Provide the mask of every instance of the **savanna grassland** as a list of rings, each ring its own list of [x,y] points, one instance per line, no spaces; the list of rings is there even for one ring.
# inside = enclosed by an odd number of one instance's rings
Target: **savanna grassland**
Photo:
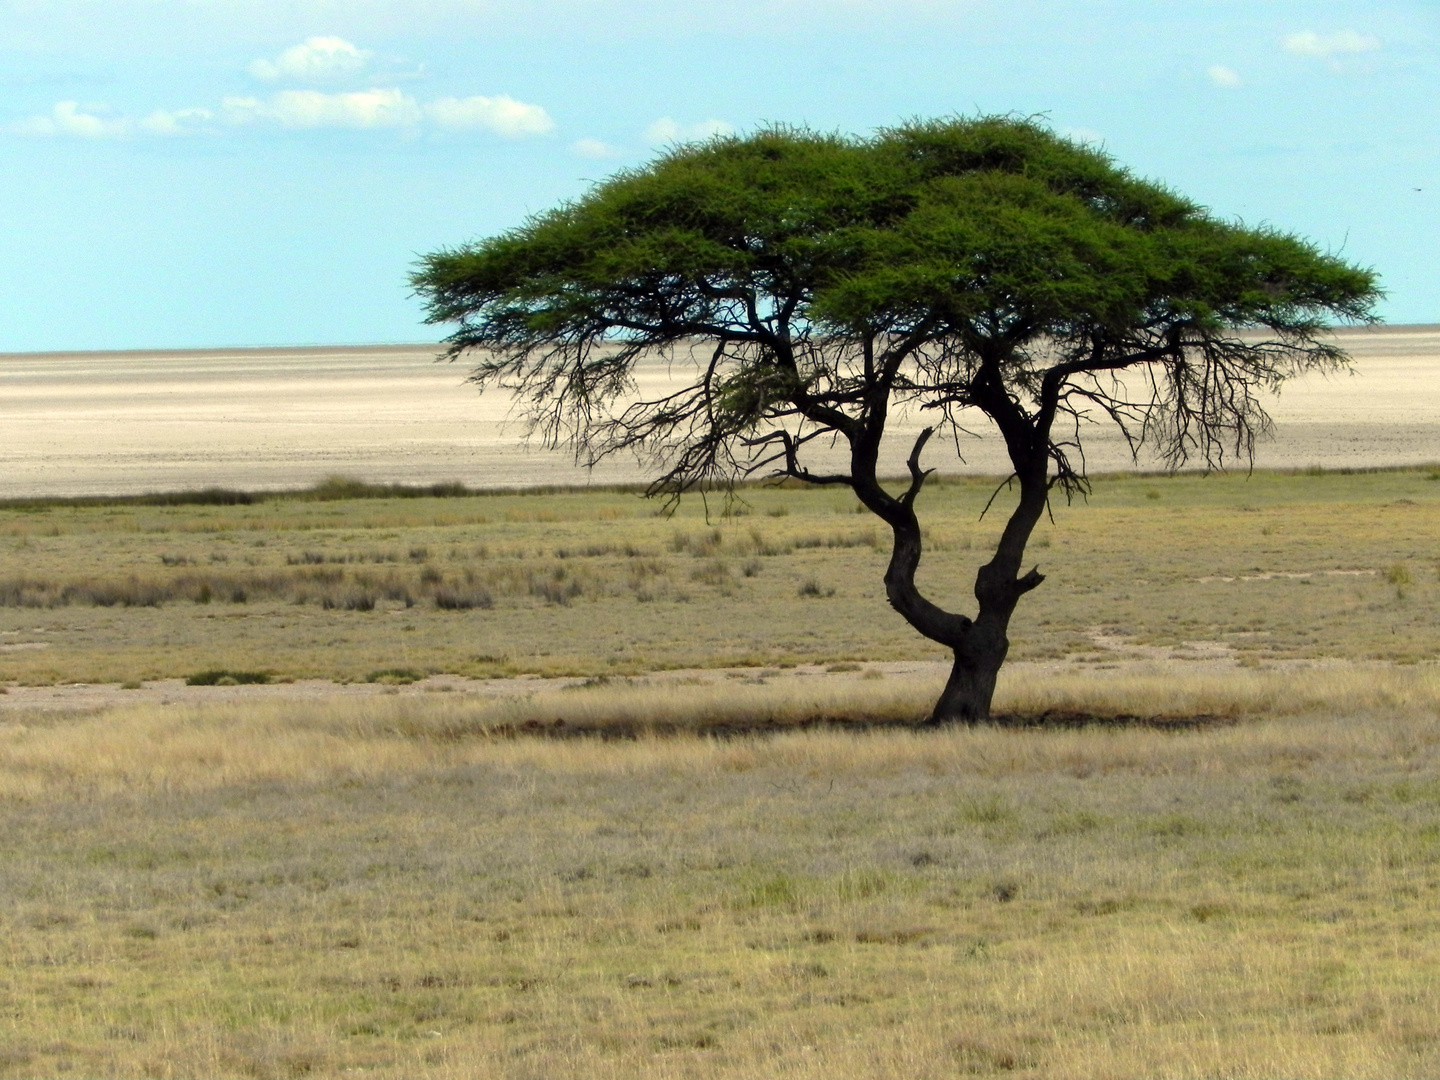
[[[887,556],[884,528],[838,491],[752,488],[737,505],[691,498],[670,518],[631,491],[571,491],[442,498],[269,498],[246,505],[23,504],[0,506],[0,682],[120,682],[186,676],[205,669],[264,670],[279,676],[356,680],[389,668],[480,677],[514,673],[612,675],[667,668],[941,658],[885,606],[881,577]],[[1434,471],[1101,478],[1089,503],[1057,507],[1032,540],[1031,555],[1050,579],[1016,611],[1011,659],[1093,657],[1095,634],[1186,653],[1186,642],[1215,642],[1249,659],[1335,656],[1413,662],[1433,657],[1440,609],[1440,487]],[[1004,490],[982,520],[993,481],[932,480],[920,502],[930,541],[919,579],[941,604],[966,609],[976,564],[986,558],[1007,510]],[[341,483],[317,494],[344,495]]]
[[[1159,722],[937,731],[816,729],[724,738],[649,735],[636,721],[838,717],[899,723],[921,717],[939,685],[879,675],[878,661],[931,655],[884,608],[880,532],[835,492],[753,489],[730,515],[688,502],[673,519],[626,492],[375,499],[285,498],[234,505],[41,504],[0,510],[0,682],[138,681],[212,670],[401,681],[421,673],[611,676],[511,701],[488,699],[459,678],[432,685],[450,692],[0,712],[0,1076],[497,1076],[501,1077],[1426,1076],[1440,1072],[1440,676],[1434,657],[1440,485],[1421,472],[1101,479],[1089,504],[1057,508],[1031,549],[1049,579],[1016,614],[1014,666],[1003,673],[996,708],[1022,716],[1159,717]],[[947,480],[921,497],[932,540],[922,578],[942,601],[959,605],[998,523],[978,516],[994,485]],[[515,737],[524,721],[561,714],[624,727],[627,739]],[[665,666],[700,669],[660,691],[623,678]],[[837,669],[824,679],[767,676],[806,663]]]
[[[1138,729],[810,732],[734,740],[555,741],[458,737],[452,697],[329,705],[128,708],[93,717],[52,717],[3,734],[0,1071],[9,1076],[500,1076],[504,1077],[1433,1076],[1440,1068],[1440,911],[1440,739],[1433,677],[1414,699],[1343,716],[1312,713],[1176,733]]]

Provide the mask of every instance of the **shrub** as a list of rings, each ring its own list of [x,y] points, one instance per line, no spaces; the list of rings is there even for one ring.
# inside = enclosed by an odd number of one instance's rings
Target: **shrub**
[[[691,571],[691,580],[715,586],[719,586],[728,583],[730,579],[730,574],[728,566],[723,560],[715,559]]]
[[[477,609],[489,609],[493,607],[493,599],[490,593],[483,588],[462,590],[450,587],[435,589],[433,600],[436,608],[443,610],[458,611]]]
[[[864,546],[874,548],[878,545],[878,539],[874,530],[870,529],[859,533],[846,535],[834,534],[828,536],[811,535],[795,540],[793,546],[797,549],[826,548],[851,548]]]
[[[372,671],[366,677],[366,683],[380,683],[390,685],[406,685],[425,679],[424,673],[412,668],[395,667]]]
[[[191,686],[238,685],[267,684],[272,681],[272,676],[269,672],[253,671],[235,671],[224,669],[211,669],[194,674],[186,679],[186,685]]]
[[[718,553],[723,544],[723,534],[719,528],[714,528],[704,535],[697,541],[692,542],[690,546],[691,553],[697,557],[708,557]]]
[[[90,582],[68,585],[61,590],[59,599],[62,604],[78,603],[104,607],[121,606],[151,607],[160,605],[164,600],[173,598],[173,592],[170,588],[149,582],[142,582],[132,577],[124,582]]]
[[[387,582],[382,591],[385,599],[402,602],[407,609],[414,606],[415,600],[408,588],[396,582]]]
[[[582,594],[583,588],[579,582],[573,579],[567,582],[532,577],[529,586],[530,593],[550,604],[567,606],[572,599]]]
[[[26,607],[31,608],[52,607],[60,603],[61,587],[56,583],[21,578],[0,582],[0,607]]]

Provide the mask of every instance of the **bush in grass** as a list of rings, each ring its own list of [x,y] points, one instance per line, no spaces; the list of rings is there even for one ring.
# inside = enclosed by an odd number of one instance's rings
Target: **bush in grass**
[[[461,589],[450,587],[444,587],[435,590],[433,597],[434,604],[439,610],[459,611],[475,609],[489,609],[493,607],[493,597],[486,589]]]
[[[412,668],[396,667],[375,670],[367,674],[365,681],[369,683],[378,683],[390,685],[406,685],[425,679],[424,673]]]
[[[186,679],[186,686],[244,685],[257,684],[269,684],[272,680],[272,673],[259,671],[240,671],[224,669],[211,669],[194,674]]]

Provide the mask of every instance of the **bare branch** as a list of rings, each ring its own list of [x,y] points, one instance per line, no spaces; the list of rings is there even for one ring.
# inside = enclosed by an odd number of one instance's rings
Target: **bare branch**
[[[907,462],[907,466],[911,476],[911,485],[899,498],[900,503],[908,509],[912,506],[926,479],[935,470],[931,469],[922,471],[920,467],[920,456],[926,444],[934,433],[934,427],[926,427],[921,432],[915,442]]]
[[[988,511],[1002,489],[1008,490],[1015,479],[1016,475],[1012,473],[998,484],[991,495],[980,515],[979,520],[983,520]]]

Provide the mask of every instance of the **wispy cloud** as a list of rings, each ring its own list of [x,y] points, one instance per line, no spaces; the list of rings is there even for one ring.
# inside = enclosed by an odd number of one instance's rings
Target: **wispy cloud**
[[[1327,59],[1345,55],[1378,51],[1381,47],[1381,41],[1373,36],[1346,29],[1323,35],[1309,30],[1288,35],[1282,41],[1284,49],[1292,54]]]
[[[557,124],[544,107],[503,94],[491,96],[445,97],[423,102],[396,86],[373,86],[340,91],[303,87],[279,89],[269,94],[226,96],[217,107],[158,110],[140,118],[115,115],[105,106],[60,100],[47,114],[31,117],[9,127],[11,134],[88,139],[120,139],[143,135],[174,135],[231,128],[306,130],[331,129],[370,130],[383,129],[451,131],[485,131],[509,139],[548,134]],[[248,65],[249,74],[260,80],[313,83],[357,76],[369,66],[373,53],[337,36],[314,36],[270,59],[257,59]]]
[[[431,102],[424,107],[424,114],[437,126],[448,129],[482,129],[510,138],[544,134],[555,129],[555,122],[543,107],[518,101],[506,95],[492,97],[474,96],[462,99],[444,98]]]
[[[49,114],[29,118],[11,129],[18,134],[46,137],[68,137],[97,140],[125,138],[137,134],[168,136],[192,134],[205,129],[215,116],[210,110],[198,108],[169,111],[157,110],[140,119],[111,116],[105,107],[97,105],[82,105],[75,101],[56,102]]]
[[[114,115],[104,106],[61,100],[46,115],[34,116],[10,127],[11,132],[30,136],[113,139],[145,135],[175,135],[232,128],[307,130],[329,129],[384,130],[486,131],[509,139],[547,134],[557,127],[546,108],[505,95],[448,97],[422,102],[398,87],[372,86],[365,89],[334,91],[310,88],[285,88],[266,95],[226,96],[216,108],[186,108],[170,111],[158,110],[139,118]],[[255,60],[248,72],[259,79],[313,82],[353,76],[365,70],[373,54],[337,36],[312,37],[270,59]]]
[[[273,123],[288,129],[344,128],[357,129],[412,127],[420,123],[424,113],[418,103],[397,88],[329,94],[310,90],[289,90],[279,92],[265,99],[249,97],[228,97],[222,103],[225,119],[235,124]]]
[[[101,106],[82,106],[77,101],[59,101],[48,114],[27,119],[11,128],[12,133],[31,136],[91,139],[120,139],[138,136],[170,136],[232,128],[280,129],[296,131],[327,129],[372,130],[483,130],[509,139],[546,134],[557,125],[544,108],[503,95],[493,97],[443,98],[425,104],[394,87],[331,93],[307,89],[282,90],[265,97],[233,96],[223,99],[218,109],[190,108],[168,111],[158,110],[140,118],[113,116]]]
[[[129,121],[109,117],[103,114],[101,107],[91,105],[84,108],[77,101],[61,101],[56,103],[48,115],[32,117],[15,126],[17,133],[41,136],[65,135],[89,139],[119,138],[128,133]]]
[[[1243,79],[1237,72],[1230,68],[1222,65],[1213,65],[1207,69],[1207,74],[1211,82],[1218,87],[1229,89],[1237,88],[1243,85]]]
[[[273,59],[257,59],[248,66],[251,76],[266,81],[285,79],[300,82],[319,82],[356,75],[365,68],[372,54],[339,37],[327,36],[316,36],[286,50]]]
[[[596,138],[586,137],[571,144],[571,150],[578,156],[594,160],[598,160],[617,157],[621,153],[620,149]]]
[[[645,131],[645,138],[652,144],[664,144],[703,140],[718,135],[730,135],[735,133],[736,127],[728,121],[717,119],[711,119],[689,124],[682,124],[669,117],[662,117],[650,124]]]
[[[183,135],[196,133],[209,127],[214,118],[214,112],[204,108],[188,108],[171,111],[156,110],[139,121],[137,127],[142,133],[154,135]]]

